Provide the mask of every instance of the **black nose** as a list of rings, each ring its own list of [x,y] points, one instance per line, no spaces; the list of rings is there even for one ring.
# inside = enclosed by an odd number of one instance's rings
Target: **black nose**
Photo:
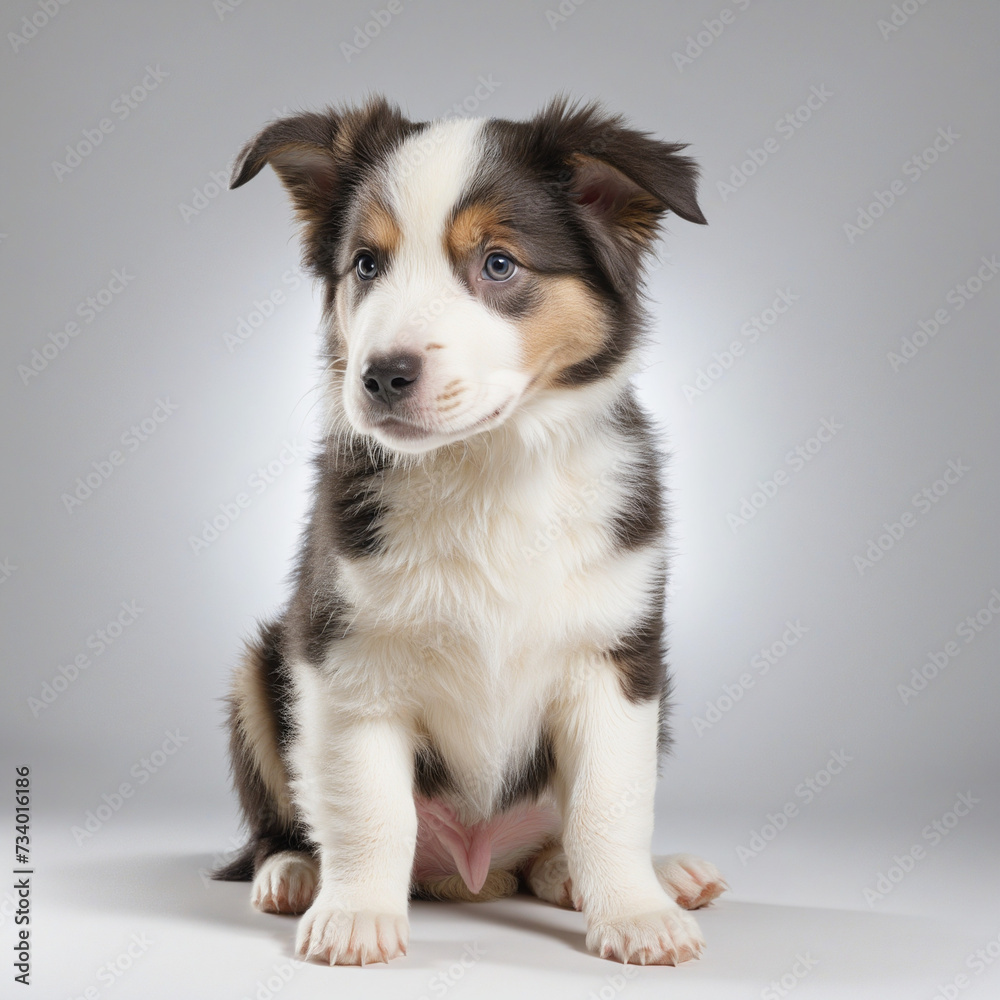
[[[388,408],[411,394],[412,390],[420,375],[422,367],[422,358],[414,353],[371,358],[360,374],[365,390]]]

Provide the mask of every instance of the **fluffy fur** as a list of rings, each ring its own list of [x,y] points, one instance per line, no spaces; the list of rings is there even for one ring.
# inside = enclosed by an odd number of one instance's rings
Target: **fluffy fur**
[[[658,755],[667,748],[668,681],[664,659],[664,519],[658,451],[631,385],[644,332],[638,274],[666,212],[701,223],[693,161],[598,108],[556,101],[530,121],[461,120],[416,124],[379,99],[357,108],[301,114],[274,122],[245,146],[234,168],[232,187],[242,185],[269,163],[289,191],[301,224],[305,262],[324,287],[326,434],[317,461],[315,497],[288,606],[247,648],[230,696],[231,760],[251,840],[220,878],[254,879],[253,904],[268,912],[302,912],[297,950],[331,964],[386,960],[406,952],[408,898],[490,899],[527,887],[543,898],[584,910],[591,950],[617,961],[672,964],[698,956],[703,940],[682,908],[704,905],[724,888],[714,867],[684,854],[654,862],[650,854]]]

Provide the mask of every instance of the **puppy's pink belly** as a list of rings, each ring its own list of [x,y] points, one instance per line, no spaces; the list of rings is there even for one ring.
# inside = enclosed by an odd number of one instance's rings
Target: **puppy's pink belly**
[[[559,817],[554,808],[531,804],[516,807],[489,820],[470,825],[460,823],[453,808],[443,800],[416,797],[418,832],[413,871],[414,880],[433,881],[458,873],[472,893],[479,893],[491,867],[506,867],[522,861],[560,831]]]

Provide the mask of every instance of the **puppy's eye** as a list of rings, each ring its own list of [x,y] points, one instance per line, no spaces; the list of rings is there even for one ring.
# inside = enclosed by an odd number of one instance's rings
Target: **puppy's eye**
[[[355,268],[358,278],[364,281],[369,281],[376,277],[378,273],[378,266],[373,256],[367,253],[362,253],[357,258],[355,262]]]
[[[500,252],[493,252],[487,256],[482,273],[483,277],[493,281],[506,281],[516,272],[517,266],[512,257]]]

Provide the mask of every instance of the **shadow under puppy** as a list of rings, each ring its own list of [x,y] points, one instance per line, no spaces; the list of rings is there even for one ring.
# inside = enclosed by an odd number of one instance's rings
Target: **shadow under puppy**
[[[240,152],[231,183],[238,188],[270,163],[290,194],[302,227],[305,265],[323,286],[325,431],[316,463],[315,495],[288,605],[249,647],[235,676],[230,713],[232,767],[251,840],[217,878],[253,880],[253,904],[263,911],[301,913],[297,952],[333,964],[364,964],[405,954],[409,896],[480,900],[510,895],[522,884],[545,900],[584,911],[589,949],[615,961],[670,965],[697,957],[704,945],[696,922],[682,910],[707,904],[725,888],[715,867],[689,855],[650,857],[658,757],[666,748],[669,686],[664,657],[665,526],[657,447],[631,383],[643,342],[640,269],[667,211],[701,224],[693,161],[599,108],[555,100],[529,121],[465,119],[413,123],[381,98],[358,107],[299,114],[272,122]]]

